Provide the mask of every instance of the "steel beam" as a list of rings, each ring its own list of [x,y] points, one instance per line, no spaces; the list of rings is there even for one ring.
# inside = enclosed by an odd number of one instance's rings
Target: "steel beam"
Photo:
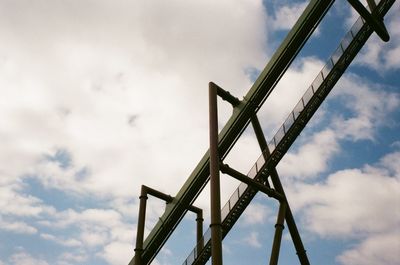
[[[277,221],[275,227],[275,233],[273,243],[270,260],[270,265],[277,265],[279,257],[280,249],[282,234],[284,227],[284,223],[286,208],[287,204],[283,200],[280,204],[277,217]]]
[[[212,82],[211,83],[216,87],[217,91],[217,95],[221,97],[224,100],[228,102],[234,107],[238,106],[240,104],[240,100],[232,95],[227,91],[222,88],[216,84]]]
[[[306,265],[310,264],[303,244],[299,233],[292,213],[288,202],[276,168],[270,169],[270,175],[272,183],[276,191],[284,196],[286,204],[285,216],[288,228],[293,241],[294,246],[299,259],[302,265]],[[257,116],[254,115],[251,120],[253,128],[256,134],[256,137],[258,141],[260,148],[263,154],[266,161],[270,156],[269,148]]]
[[[222,172],[231,176],[242,182],[246,183],[249,186],[257,190],[262,192],[268,196],[276,199],[279,201],[284,201],[285,199],[281,194],[270,188],[255,180],[250,178],[244,174],[230,167],[229,165],[221,163],[220,165],[221,171]]]
[[[220,190],[219,160],[218,147],[218,119],[217,96],[217,86],[211,82],[209,84],[209,117],[210,139],[210,192],[211,214],[211,221],[210,225],[211,231],[211,243],[212,265],[222,265],[222,236],[221,213]]]

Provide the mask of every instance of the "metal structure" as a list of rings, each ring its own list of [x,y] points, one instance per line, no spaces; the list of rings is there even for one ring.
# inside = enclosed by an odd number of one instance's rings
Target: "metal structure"
[[[357,0],[347,0],[362,15],[346,35],[336,50],[270,142],[266,141],[256,114],[307,40],[333,3],[333,0],[312,0],[242,101],[213,83],[209,83],[210,123],[210,149],[203,157],[176,196],[172,197],[142,185],[135,255],[128,265],[139,265],[150,264],[188,210],[197,213],[197,244],[183,264],[205,264],[211,256],[213,265],[222,265],[222,241],[259,190],[278,201],[279,208],[270,260],[270,264],[277,264],[283,227],[285,220],[301,265],[310,264],[283,188],[275,168],[354,58],[370,36],[375,31],[383,41],[389,41],[389,35],[383,23],[383,17],[396,0],[382,0],[377,4],[372,0],[367,0],[369,11]],[[222,162],[250,122],[253,126],[262,154],[246,176]],[[144,228],[147,194],[155,196],[167,202],[166,210],[144,242]],[[210,228],[202,237],[202,210],[192,205],[210,179],[211,197],[211,221]],[[220,201],[219,170],[242,182],[222,209]],[[228,102],[233,106],[233,115],[218,135],[217,95]],[[272,182],[270,186],[268,179]]]

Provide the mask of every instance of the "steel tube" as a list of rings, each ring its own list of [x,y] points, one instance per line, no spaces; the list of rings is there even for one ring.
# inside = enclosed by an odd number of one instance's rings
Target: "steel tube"
[[[204,246],[203,231],[203,222],[204,220],[202,214],[201,215],[199,214],[196,219],[197,229],[196,228],[197,234],[196,238],[197,246],[197,253],[200,253]]]
[[[136,242],[136,246],[134,250],[135,254],[135,265],[143,265],[142,262],[143,243],[144,239],[145,220],[146,212],[147,192],[146,186],[142,185],[141,192],[141,194],[139,198],[140,200],[139,211],[138,220],[137,231]]]
[[[285,202],[281,202],[279,208],[276,225],[275,226],[275,233],[273,243],[270,260],[270,265],[277,265],[278,263],[280,248],[282,236],[282,234],[284,227],[284,221],[286,209],[286,204]]]
[[[210,82],[214,85],[212,86],[216,86],[217,90],[217,95],[221,97],[223,100],[227,101],[234,107],[240,104],[240,100],[232,95],[227,91],[215,84],[216,83]]]
[[[189,206],[188,210],[193,212],[196,213],[196,239],[197,253],[201,253],[200,252],[204,246],[203,231],[203,220],[204,222],[203,215],[203,210],[195,206],[191,205],[192,206]]]
[[[285,197],[286,204],[286,208],[285,215],[287,225],[294,245],[296,250],[296,254],[298,255],[299,260],[302,265],[309,265],[310,263],[307,256],[306,251],[303,244],[299,233],[292,213],[288,203],[281,183],[278,175],[276,169],[273,169],[271,173],[271,179],[276,191],[277,191]]]
[[[231,176],[242,182],[246,183],[249,186],[253,188],[262,192],[268,196],[276,199],[280,201],[284,201],[285,199],[283,196],[274,190],[266,186],[265,186],[261,183],[254,180],[230,167],[229,165],[224,164],[220,163],[221,170],[222,172]]]
[[[307,256],[306,251],[303,244],[299,233],[292,213],[288,202],[282,185],[280,181],[279,176],[275,168],[273,168],[270,173],[271,180],[275,190],[285,198],[286,208],[285,215],[286,221],[288,228],[290,234],[300,262],[303,265],[309,265],[310,263]],[[256,134],[259,145],[265,157],[266,161],[270,155],[269,149],[264,135],[262,131],[262,128],[257,117],[253,116],[251,121]]]
[[[217,86],[211,82],[209,84],[209,115],[210,137],[210,187],[211,219],[210,230],[211,228],[211,245],[212,265],[222,265],[222,236],[221,213],[220,190],[219,165],[218,142],[218,122],[217,99]]]
[[[151,188],[144,185],[143,184],[142,189],[145,189],[146,195],[149,194],[155,197],[163,200],[167,202],[168,203],[172,202],[173,198],[172,196],[166,194]]]

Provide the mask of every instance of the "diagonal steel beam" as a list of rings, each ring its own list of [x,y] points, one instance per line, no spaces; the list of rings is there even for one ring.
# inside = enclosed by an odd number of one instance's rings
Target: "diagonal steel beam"
[[[286,204],[285,217],[290,234],[292,238],[295,249],[299,259],[302,265],[306,265],[310,264],[303,244],[295,222],[291,209],[288,202],[276,168],[273,168],[270,173],[271,180],[276,191],[281,194],[285,198]],[[269,158],[270,154],[268,146],[262,128],[258,119],[256,115],[254,115],[251,120],[260,148],[263,153],[266,161]]]

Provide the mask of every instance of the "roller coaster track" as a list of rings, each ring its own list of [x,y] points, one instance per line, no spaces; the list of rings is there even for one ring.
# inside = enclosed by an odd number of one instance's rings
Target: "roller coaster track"
[[[276,166],[292,144],[356,55],[374,30],[360,19],[342,41],[340,45],[277,133],[268,145],[270,152],[266,150],[247,175],[258,181],[263,181],[274,171]],[[219,134],[218,149],[221,160],[225,158],[240,136],[261,107],[289,66],[331,6],[334,0],[311,0],[303,13],[244,98],[234,108],[233,114]],[[209,169],[210,155],[208,150],[178,193],[167,205],[166,210],[145,240],[140,253],[142,264],[150,264],[184,216],[195,200],[209,181]],[[223,226],[223,235],[226,235],[255,195],[257,191],[242,183],[222,210]],[[205,264],[210,256],[209,232],[205,232],[204,239],[205,244],[201,251],[194,250],[183,264]],[[379,16],[383,17],[396,0],[382,0],[376,9]],[[135,265],[135,257],[134,256],[128,265]]]
[[[263,152],[246,176],[264,184],[268,177],[303,129],[337,82],[373,32],[370,26],[369,27],[360,16],[351,29],[345,36],[338,47],[314,80],[280,128],[268,144],[268,149]],[[244,183],[241,183],[221,210],[222,228],[222,236],[225,237],[229,232],[251,201],[258,191]],[[196,246],[183,263],[183,265],[195,264],[198,265],[206,263],[211,255],[211,232],[209,228],[205,233],[201,241],[204,242],[204,246],[200,252]],[[378,12],[382,17],[386,13],[394,1],[383,1]]]

